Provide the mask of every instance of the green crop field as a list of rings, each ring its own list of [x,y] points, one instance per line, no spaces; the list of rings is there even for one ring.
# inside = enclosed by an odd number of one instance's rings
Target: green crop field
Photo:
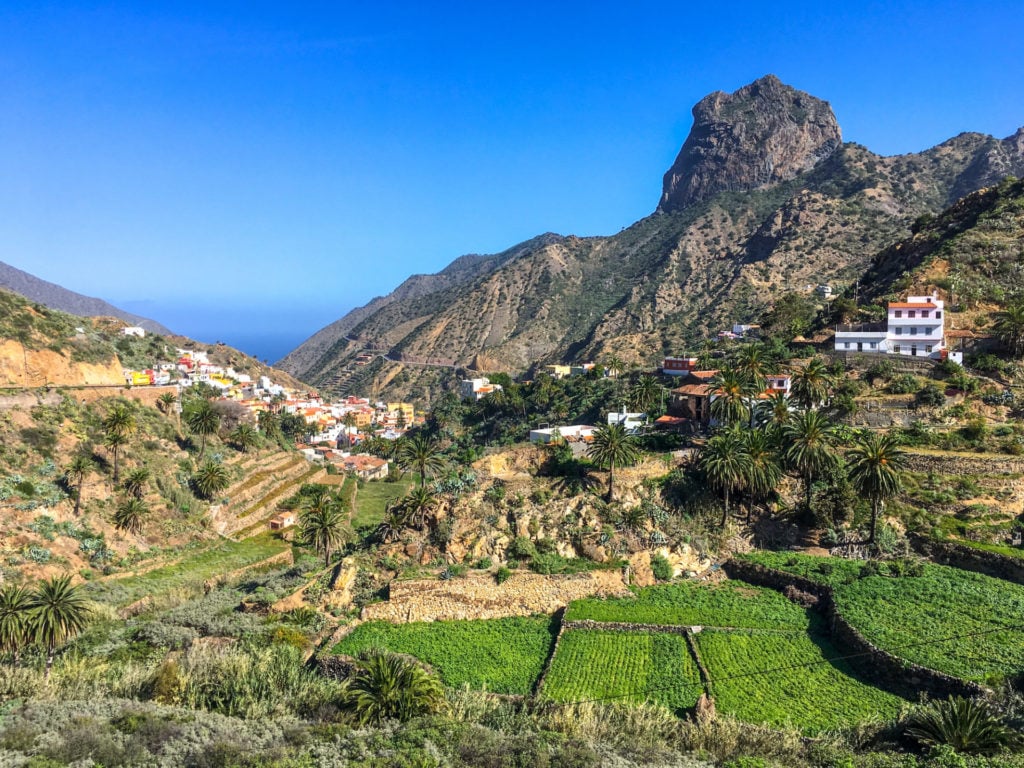
[[[842,615],[868,639],[883,649],[915,663],[969,680],[984,681],[990,677],[1016,675],[1024,671],[1024,586],[947,566],[926,564],[920,576],[861,575],[864,564],[860,562],[781,553],[758,553],[746,557],[750,560],[834,586],[837,606]]]
[[[723,627],[760,628],[807,630],[809,613],[773,590],[755,587],[738,581],[727,581],[716,585],[684,583],[636,589],[634,597],[610,599],[589,598],[571,602],[566,614],[566,620],[583,620],[674,625],[701,625]]]
[[[354,656],[366,649],[378,647],[414,656],[436,669],[447,686],[459,687],[465,684],[503,694],[530,694],[551,651],[557,629],[549,617],[515,617],[492,620],[421,622],[398,625],[377,621],[360,625],[336,645],[332,652]]]
[[[406,481],[393,482],[374,481],[365,483],[356,493],[355,509],[352,510],[352,516],[351,520],[353,528],[358,529],[376,526],[384,519],[386,506],[389,501],[396,499],[406,494],[412,486],[412,482]]]
[[[629,702],[655,701],[676,710],[692,707],[702,691],[697,668],[682,636],[667,633],[623,632],[571,629],[564,633],[544,684],[542,694],[554,700],[573,701],[596,699]]]
[[[901,699],[857,680],[843,661],[831,663],[825,661],[841,655],[825,638],[803,633],[766,633],[706,630],[696,636],[698,649],[711,680],[717,709],[747,721],[776,725],[789,724],[809,732],[844,726],[876,718],[891,718],[905,702]]]
[[[273,534],[265,533],[258,536],[240,541],[223,540],[216,545],[188,555],[181,560],[137,575],[96,581],[85,585],[86,594],[92,599],[115,605],[126,605],[147,596],[156,596],[175,590],[190,590],[202,585],[207,580],[257,563],[287,550],[291,545]]]

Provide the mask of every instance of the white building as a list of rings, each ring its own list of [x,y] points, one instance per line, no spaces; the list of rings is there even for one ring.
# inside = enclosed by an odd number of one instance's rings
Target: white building
[[[134,326],[130,326],[122,329],[122,334],[126,336],[134,336],[140,338],[145,338],[145,331],[142,327]]]
[[[950,353],[945,346],[944,329],[944,302],[934,294],[928,296],[909,296],[905,302],[889,302],[886,322],[837,326],[835,337],[835,350],[843,352],[871,352],[943,359],[948,358],[960,363],[962,356],[960,352]]]
[[[487,377],[464,380],[460,381],[460,397],[463,399],[471,398],[475,400],[479,400],[492,393],[503,389],[501,385],[496,384],[492,384]]]
[[[529,439],[531,443],[549,443],[559,439],[564,439],[570,442],[589,442],[597,428],[587,425],[573,425],[530,430]]]
[[[621,424],[626,431],[632,433],[646,424],[647,418],[646,413],[631,413],[624,410],[621,412],[611,412],[607,413],[607,421],[608,425]]]

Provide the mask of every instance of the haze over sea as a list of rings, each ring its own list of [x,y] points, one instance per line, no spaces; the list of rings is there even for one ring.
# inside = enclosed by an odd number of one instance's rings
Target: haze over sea
[[[264,302],[234,306],[222,303],[168,302],[164,300],[138,300],[124,299],[114,303],[129,311],[156,320],[178,334],[209,344],[220,341],[249,355],[273,363],[279,360],[318,330],[347,313],[351,307],[337,305],[313,306],[296,302],[282,305],[268,305]]]

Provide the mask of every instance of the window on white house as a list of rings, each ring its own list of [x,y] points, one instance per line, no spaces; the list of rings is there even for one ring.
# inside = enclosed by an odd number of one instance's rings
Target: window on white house
[[[917,327],[911,327],[910,330],[910,334],[913,335],[917,335]]]
[[[926,353],[931,354],[932,352],[933,347],[930,345],[926,345],[925,349]]]
[[[901,353],[901,345],[899,344],[895,344],[893,348],[893,352],[897,354]]]
[[[895,330],[896,335],[902,335],[903,329],[902,327],[896,327]]]
[[[850,342],[845,342],[844,344],[844,348],[847,349],[849,349],[851,345]]]
[[[895,310],[894,313],[894,317],[897,318],[901,318],[902,316],[902,311],[900,310]]]
[[[942,318],[941,317],[941,310],[937,310],[935,314],[935,318],[938,319]]]
[[[921,318],[927,318],[929,315],[929,311],[927,310],[922,310],[921,316],[923,317]]]
[[[908,318],[915,318],[916,316],[916,311],[912,310],[911,310],[909,311],[908,312]]]
[[[871,342],[870,344],[870,348],[872,349],[876,349],[877,347],[877,343],[875,342]]]

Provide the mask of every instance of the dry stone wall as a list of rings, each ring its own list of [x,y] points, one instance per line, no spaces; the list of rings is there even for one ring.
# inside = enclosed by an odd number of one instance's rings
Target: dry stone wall
[[[911,533],[908,538],[915,551],[937,563],[980,573],[1024,585],[1024,550],[1020,558],[987,551],[952,542],[941,542]]]
[[[574,600],[592,596],[622,596],[629,593],[620,571],[594,571],[582,574],[547,576],[530,573],[515,573],[502,584],[498,584],[490,573],[474,573],[444,581],[438,579],[395,581],[390,584],[389,601],[364,606],[361,617],[365,620],[383,620],[395,623],[464,619],[489,619],[552,613]]]

